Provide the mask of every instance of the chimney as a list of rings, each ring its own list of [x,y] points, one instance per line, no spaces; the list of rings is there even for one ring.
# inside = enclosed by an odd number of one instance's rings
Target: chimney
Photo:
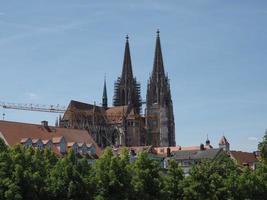
[[[136,154],[134,150],[132,148],[130,151],[130,155],[133,156],[137,155]]]
[[[44,120],[45,121],[41,121],[41,123],[42,127],[48,131],[48,132],[52,132],[52,131],[48,125],[48,121]]]
[[[41,120],[41,125],[45,128],[49,127],[48,126],[48,121],[44,121],[46,120],[42,121]]]
[[[169,146],[167,149],[167,157],[171,157],[171,151]]]

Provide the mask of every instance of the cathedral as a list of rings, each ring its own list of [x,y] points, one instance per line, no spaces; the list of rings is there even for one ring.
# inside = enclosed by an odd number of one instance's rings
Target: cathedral
[[[140,84],[134,76],[130,52],[129,37],[126,36],[125,50],[121,75],[117,79],[114,86],[113,106],[109,107],[106,84],[106,79],[104,83],[102,101],[102,106],[98,106],[94,104],[89,104],[72,100],[62,118],[59,119],[59,126],[68,128],[81,129],[85,129],[93,137],[100,147],[111,146],[139,146],[152,145],[156,147],[160,147],[175,146],[175,127],[173,109],[173,105],[171,96],[170,85],[168,77],[165,73],[161,48],[159,31],[157,31],[155,51],[152,73],[149,78],[147,88],[146,101],[142,101],[140,88]],[[145,104],[145,113],[142,113],[142,104]]]

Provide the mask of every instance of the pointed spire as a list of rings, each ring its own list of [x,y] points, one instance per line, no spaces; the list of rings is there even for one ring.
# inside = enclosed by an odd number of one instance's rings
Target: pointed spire
[[[161,46],[160,39],[160,34],[159,36],[160,32],[158,28],[157,33],[156,44],[155,51],[154,60],[152,76],[153,78],[157,78],[158,81],[161,78],[165,77],[165,75],[163,61]]]
[[[124,56],[123,67],[122,71],[121,80],[125,80],[126,81],[128,79],[133,79],[132,65],[131,60],[130,52],[129,41],[129,37],[130,36],[126,35],[126,40]]]
[[[103,94],[102,99],[102,106],[106,109],[108,105],[107,91],[106,86],[106,77],[105,75],[104,82]]]
[[[224,133],[221,139],[220,138],[219,144],[222,145],[229,144],[229,143],[225,136],[224,137]]]
[[[210,145],[210,141],[208,135],[207,133],[206,146]]]

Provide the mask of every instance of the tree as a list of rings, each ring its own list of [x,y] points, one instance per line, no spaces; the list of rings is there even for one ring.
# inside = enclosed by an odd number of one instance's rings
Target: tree
[[[266,197],[266,189],[263,182],[261,181],[254,171],[248,168],[250,167],[245,167],[242,173],[238,179],[238,187],[235,193],[238,193],[238,198],[241,199],[254,199],[256,200],[261,199],[265,199]]]
[[[7,146],[2,138],[0,138],[0,153],[6,151],[7,150]]]
[[[263,141],[258,144],[258,148],[260,151],[260,155],[262,160],[266,162],[267,162],[267,130],[266,130],[264,135],[263,137]]]
[[[160,192],[162,184],[161,182],[160,171],[160,167],[158,162],[149,158],[149,157],[148,153],[144,152],[138,154],[137,158],[133,164],[132,165],[131,169],[133,174],[132,183],[134,190],[134,199],[141,199],[145,200],[154,199],[156,200],[161,198],[161,192]]]
[[[230,177],[237,176],[238,169],[234,164],[232,160],[225,154],[221,154],[221,155],[217,157],[214,161],[205,160],[201,160],[200,163],[196,164],[190,171],[190,175],[184,179],[183,184],[183,190],[184,194],[183,199],[208,199],[212,200],[221,199],[229,199],[229,191],[226,184],[231,185],[231,184],[227,182],[227,178]]]
[[[181,184],[184,178],[182,169],[180,168],[178,164],[175,160],[171,159],[169,162],[169,168],[168,168],[166,176],[163,177],[164,184],[163,193],[167,195],[167,199],[173,200],[180,199],[182,198],[183,192],[182,186]]]
[[[83,167],[86,167],[88,169],[84,162],[83,162],[81,166],[80,165],[78,160],[74,152],[70,151],[67,156],[59,160],[51,171],[47,182],[47,190],[49,194],[51,194],[49,198],[52,199],[74,199],[72,200],[79,199],[90,199],[88,195],[89,194],[88,189],[91,187],[87,187],[86,177],[81,176],[85,173]]]
[[[130,181],[131,183],[131,175],[128,167],[129,163],[128,151],[124,150],[123,151],[120,156],[113,156],[112,150],[110,148],[106,148],[102,156],[98,159],[93,167],[93,180],[96,185],[96,195],[97,193],[96,199],[129,199],[132,191]]]

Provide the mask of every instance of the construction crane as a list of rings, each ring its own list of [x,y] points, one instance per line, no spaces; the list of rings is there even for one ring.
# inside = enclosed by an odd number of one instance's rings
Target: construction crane
[[[64,113],[66,110],[67,109],[63,106],[58,105],[60,104],[54,105],[47,105],[33,104],[29,104],[13,103],[9,103],[0,101],[0,107],[4,108],[5,109],[14,109],[18,110],[33,111],[41,112],[58,113]]]
[[[60,106],[59,104],[55,105],[46,105],[36,104],[28,103],[30,104],[17,103],[13,103],[0,101],[0,107],[2,107],[4,109],[11,109],[27,111],[44,112],[50,113],[54,113],[63,114],[68,109],[64,106]],[[3,120],[5,119],[5,113],[2,114]],[[142,100],[142,104],[146,103],[145,102],[145,100]],[[112,115],[110,116],[114,116],[116,115]]]

